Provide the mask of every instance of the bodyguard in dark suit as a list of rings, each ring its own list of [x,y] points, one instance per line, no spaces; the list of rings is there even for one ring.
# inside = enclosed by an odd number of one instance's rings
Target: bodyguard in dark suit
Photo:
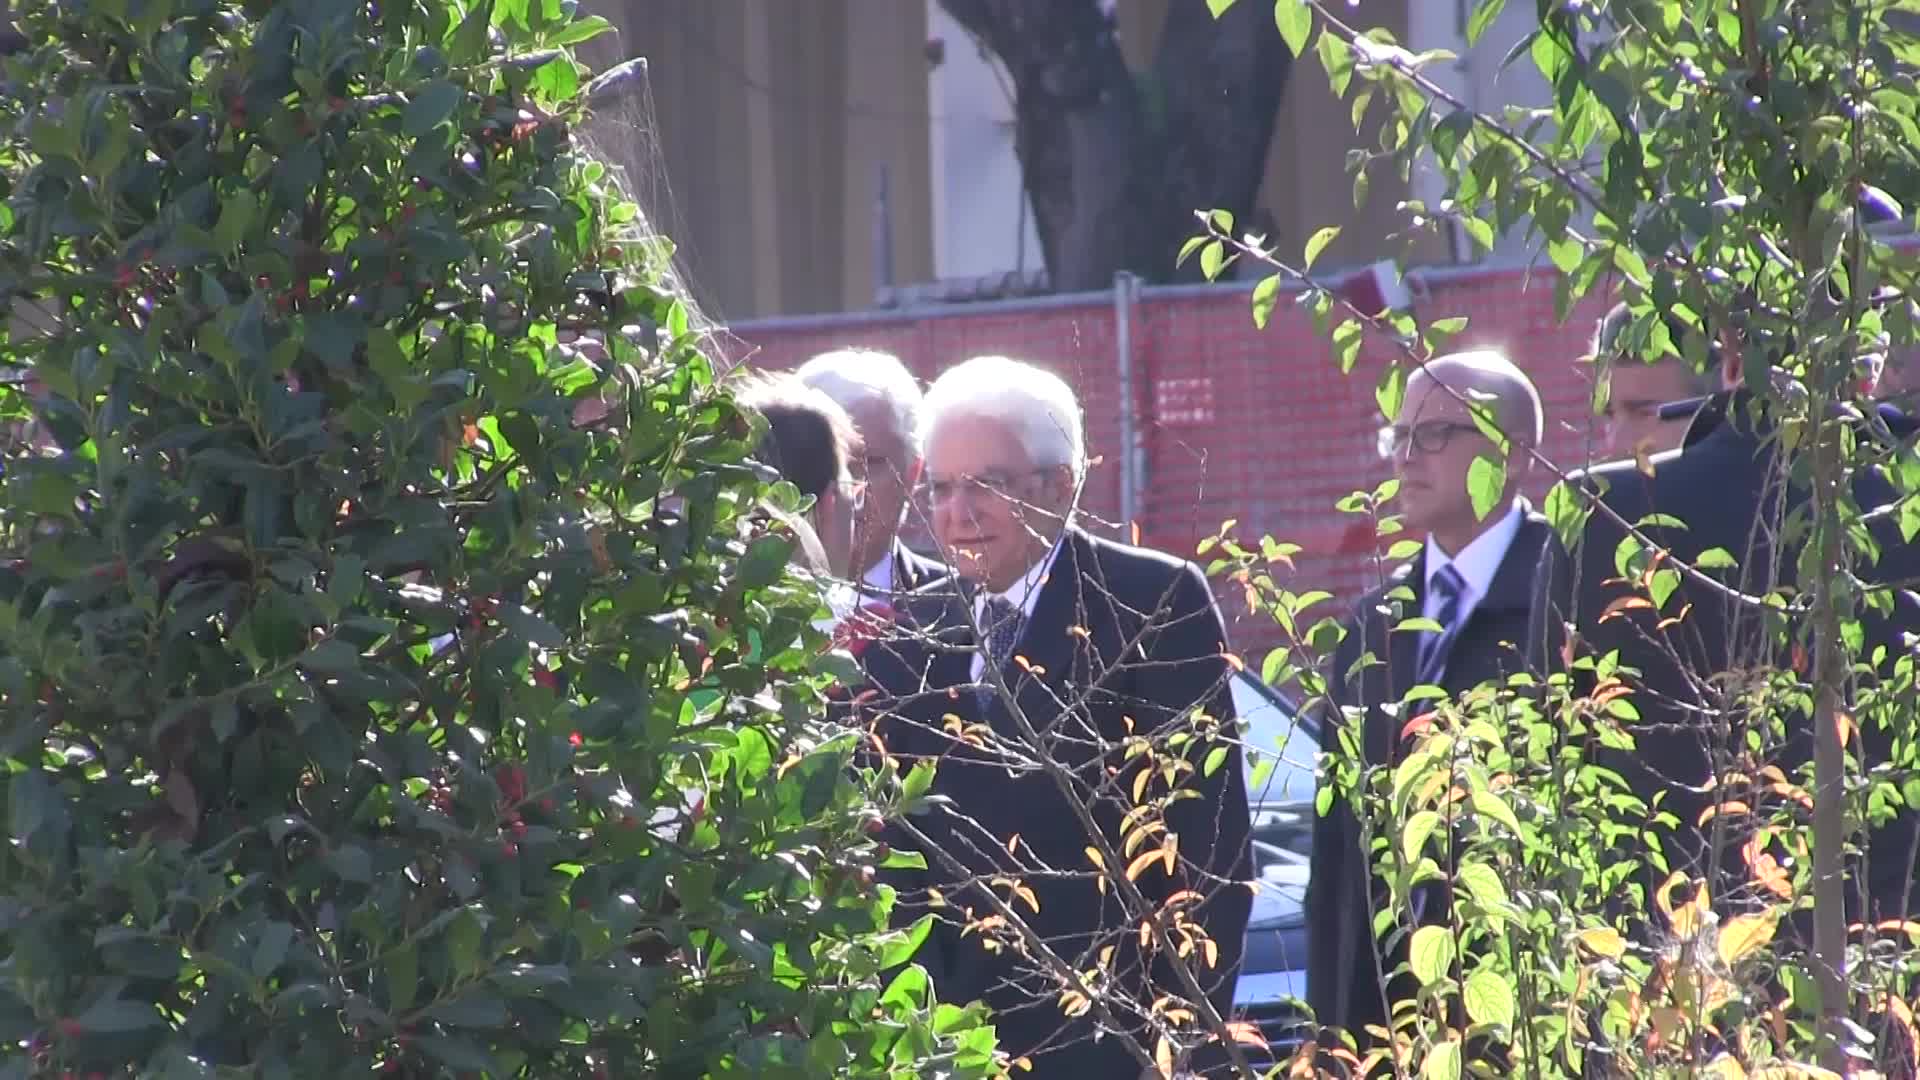
[[[924,425],[933,529],[960,574],[959,587],[922,592],[907,603],[924,636],[897,645],[892,668],[868,667],[894,700],[886,747],[898,757],[938,759],[935,793],[948,801],[913,822],[930,840],[928,883],[946,899],[946,922],[922,952],[943,1001],[983,1000],[992,1007],[1001,1047],[1042,1078],[1136,1077],[1143,1064],[1107,1031],[1124,1030],[1153,1052],[1152,1004],[1165,993],[1193,1003],[1185,981],[1154,945],[1144,962],[1137,917],[1121,900],[1130,880],[1155,910],[1175,897],[1169,935],[1196,943],[1188,969],[1218,1016],[1229,1013],[1250,904],[1247,806],[1229,688],[1223,624],[1199,569],[1171,557],[1093,537],[1069,524],[1085,461],[1079,409],[1067,385],[1049,373],[1002,357],[974,359],[946,373],[928,393]],[[1126,753],[1131,739],[1175,771],[1171,786],[1157,770],[1135,786],[1147,757]],[[1069,978],[1095,971],[1091,1003],[1061,1000]],[[1136,795],[1155,810],[1131,821],[1146,826],[1137,848],[1123,842]],[[1000,898],[1026,924],[1027,933],[1010,931],[989,895]],[[1156,848],[1166,857],[1123,879],[1124,864]],[[1194,733],[1184,747],[1165,744],[1175,729]],[[1114,872],[1102,883],[1089,848]]]
[[[1409,531],[1428,533],[1423,551],[1358,604],[1329,668],[1329,695],[1342,712],[1323,728],[1324,749],[1338,753],[1348,710],[1358,708],[1364,728],[1358,744],[1367,768],[1391,768],[1403,754],[1403,728],[1412,711],[1396,715],[1388,708],[1416,685],[1437,685],[1455,695],[1525,669],[1536,592],[1533,581],[1545,551],[1556,544],[1551,527],[1515,495],[1543,429],[1539,395],[1524,373],[1498,353],[1479,352],[1438,358],[1410,377],[1400,417],[1382,432],[1381,449],[1396,465],[1399,510]],[[1447,899],[1443,889],[1423,887],[1383,942],[1373,934],[1373,915],[1387,903],[1387,890],[1371,870],[1370,847],[1349,801],[1342,797],[1316,822],[1306,909],[1309,931],[1308,996],[1319,1024],[1349,1031],[1363,1047],[1373,1041],[1365,1029],[1389,1024],[1389,998],[1410,997],[1414,989],[1392,975],[1406,959],[1406,927],[1444,919]],[[1468,473],[1476,457],[1502,458],[1501,448],[1476,426],[1468,403],[1481,407],[1508,437],[1507,490],[1490,514],[1478,516],[1468,489]],[[1443,630],[1396,630],[1403,619],[1429,618]],[[1389,599],[1398,589],[1410,590],[1410,599]]]
[[[1634,749],[1599,754],[1664,821],[1649,831],[1662,840],[1673,868],[1698,873],[1715,850],[1724,876],[1710,893],[1718,900],[1754,891],[1751,873],[1738,849],[1771,795],[1713,787],[1714,777],[1736,772],[1752,776],[1769,763],[1791,774],[1812,756],[1807,718],[1795,716],[1782,740],[1767,737],[1751,762],[1741,714],[1722,694],[1727,673],[1765,665],[1809,667],[1792,649],[1775,646],[1767,612],[1749,599],[1777,589],[1795,590],[1805,534],[1787,525],[1807,506],[1807,491],[1786,476],[1769,405],[1740,387],[1740,355],[1715,345],[1710,354],[1726,388],[1699,406],[1681,450],[1651,458],[1651,476],[1629,461],[1599,466],[1585,475],[1587,486],[1603,494],[1570,558],[1557,562],[1541,582],[1550,625],[1574,628],[1579,655],[1603,656],[1618,649],[1638,715]],[[1871,838],[1871,861],[1848,885],[1850,920],[1859,918],[1862,899],[1872,900],[1872,917],[1895,917],[1913,887],[1907,866],[1915,818],[1910,809]],[[1615,556],[1631,525],[1655,515],[1676,519],[1683,527],[1647,523],[1639,529],[1648,544],[1665,549],[1676,562],[1698,566],[1704,553],[1718,548],[1738,565],[1706,572],[1717,584],[1682,575],[1661,608],[1652,608],[1638,582],[1624,579]],[[1902,540],[1895,514],[1870,527],[1881,554],[1877,563],[1855,567],[1864,584],[1920,579],[1920,550]],[[1879,644],[1900,655],[1902,634],[1920,630],[1920,609],[1908,585],[1894,591],[1891,614],[1864,613],[1867,659]],[[1859,469],[1853,476],[1853,498],[1863,510],[1889,505],[1897,494],[1876,469]],[[1856,421],[1861,440],[1900,440],[1909,423],[1873,412]],[[1756,814],[1715,818],[1703,829],[1702,813],[1721,798],[1753,804]],[[1869,762],[1886,760],[1891,734],[1871,726],[1860,734]],[[1623,307],[1607,318],[1626,319]]]

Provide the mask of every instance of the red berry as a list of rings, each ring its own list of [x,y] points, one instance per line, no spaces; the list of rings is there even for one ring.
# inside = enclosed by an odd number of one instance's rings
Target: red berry
[[[569,734],[569,743],[574,747],[579,748],[583,743],[583,736],[577,731]]]
[[[71,1018],[62,1018],[56,1021],[55,1028],[62,1038],[72,1039],[77,1038],[85,1033],[85,1028],[78,1020]]]

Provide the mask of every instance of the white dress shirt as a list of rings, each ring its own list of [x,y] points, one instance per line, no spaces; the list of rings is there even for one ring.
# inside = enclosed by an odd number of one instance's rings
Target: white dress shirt
[[[1003,592],[991,593],[983,590],[977,593],[974,600],[973,611],[975,625],[984,632],[986,628],[981,625],[989,600],[996,597],[1003,598],[1018,610],[1030,621],[1039,595],[1058,553],[1061,541],[1057,541],[1040,560]],[[977,682],[981,679],[985,664],[984,649],[975,651],[971,659],[971,680]]]
[[[1434,578],[1442,568],[1451,564],[1465,583],[1454,623],[1461,626],[1488,591],[1523,522],[1523,506],[1517,501],[1509,507],[1505,515],[1473,540],[1457,555],[1448,555],[1430,533],[1426,542],[1422,615],[1431,619],[1439,619],[1442,601],[1433,587]]]

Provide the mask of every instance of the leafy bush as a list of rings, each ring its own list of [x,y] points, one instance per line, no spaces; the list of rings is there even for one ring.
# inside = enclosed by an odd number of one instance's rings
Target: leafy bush
[[[1710,340],[1739,355],[1744,391],[1727,424],[1754,424],[1744,402],[1765,406],[1764,456],[1745,443],[1708,463],[1751,492],[1755,526],[1741,551],[1700,544],[1711,509],[1662,503],[1634,521],[1569,472],[1591,463],[1531,459],[1561,480],[1542,506],[1566,542],[1591,546],[1581,570],[1626,586],[1610,606],[1578,613],[1579,640],[1561,640],[1565,596],[1526,646],[1540,659],[1531,673],[1451,697],[1416,687],[1395,703],[1406,744],[1395,764],[1366,760],[1351,736],[1330,748],[1319,801],[1353,808],[1388,898],[1372,915],[1379,942],[1399,941],[1409,993],[1389,1032],[1325,1032],[1297,1058],[1301,1074],[1723,1077],[1914,1076],[1920,1054],[1912,1003],[1920,977],[1912,820],[1920,811],[1912,579],[1900,572],[1920,535],[1920,457],[1909,425],[1881,410],[1873,382],[1888,356],[1912,351],[1920,316],[1907,210],[1920,200],[1920,43],[1912,3],[1629,0],[1541,3],[1520,41],[1486,41],[1507,0],[1477,0],[1464,28],[1481,55],[1532,64],[1553,90],[1540,109],[1481,112],[1445,88],[1446,50],[1414,53],[1345,5],[1321,0],[1274,0],[1273,14],[1296,55],[1311,49],[1356,122],[1378,118],[1378,147],[1350,155],[1357,202],[1379,169],[1432,179],[1432,198],[1401,203],[1410,237],[1526,240],[1542,258],[1532,288],[1553,287],[1561,320],[1587,295],[1624,300],[1631,315],[1618,356],[1590,357],[1600,375],[1611,365],[1678,359],[1704,369]],[[1311,269],[1338,226],[1320,230],[1295,259],[1214,212],[1188,247],[1211,277],[1241,258],[1267,265],[1251,303],[1262,326],[1290,283],[1350,371],[1369,332],[1399,352],[1378,371],[1377,400],[1389,419],[1399,414],[1410,371],[1465,341],[1512,347],[1514,360],[1546,367],[1575,359],[1481,332],[1423,300],[1418,311],[1361,310]],[[1267,551],[1217,538],[1227,569],[1270,604],[1290,643],[1267,660],[1267,674],[1325,694],[1317,660],[1341,631],[1273,578]],[[1485,511],[1500,499],[1507,465],[1487,455],[1468,473],[1471,499]],[[1392,535],[1391,481],[1342,505]],[[1452,887],[1447,920],[1418,924],[1415,888],[1439,877]],[[1650,796],[1623,778],[1622,760],[1687,778]],[[1614,494],[1695,456],[1616,465]],[[1677,735],[1697,744],[1713,770],[1703,783],[1669,759]],[[1400,619],[1420,614],[1404,587],[1384,594]],[[1699,831],[1703,860],[1660,836]],[[1606,404],[1607,380],[1595,378],[1594,414]],[[1793,497],[1762,498],[1783,477]]]
[[[886,931],[887,895],[873,889],[875,792],[850,768],[854,737],[824,722],[813,590],[785,575],[790,546],[763,511],[766,481],[744,459],[756,427],[717,386],[689,312],[668,284],[671,251],[573,139],[587,93],[568,48],[605,27],[552,0],[299,0],[61,0],[20,13],[29,49],[7,61],[0,186],[0,292],[15,313],[0,359],[21,376],[0,392],[0,411],[13,425],[0,501],[0,747],[7,847],[0,850],[0,1038],[10,1049],[5,1074],[341,1076],[367,1070],[507,1076],[919,1074],[928,1060],[978,1074],[992,1049],[972,1013],[930,1003],[918,968],[889,977],[914,941]]]

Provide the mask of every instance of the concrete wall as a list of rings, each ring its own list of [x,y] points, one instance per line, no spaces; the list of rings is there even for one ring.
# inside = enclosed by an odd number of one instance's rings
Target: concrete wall
[[[685,271],[702,305],[721,319],[865,307],[876,286],[874,204],[883,167],[892,206],[891,257],[895,281],[923,281],[933,274],[924,6],[893,0],[594,0],[585,6],[621,28],[586,46],[583,58],[599,70],[633,55],[649,59],[649,95],[596,122],[595,133],[625,168],[642,206],[680,246]]]

